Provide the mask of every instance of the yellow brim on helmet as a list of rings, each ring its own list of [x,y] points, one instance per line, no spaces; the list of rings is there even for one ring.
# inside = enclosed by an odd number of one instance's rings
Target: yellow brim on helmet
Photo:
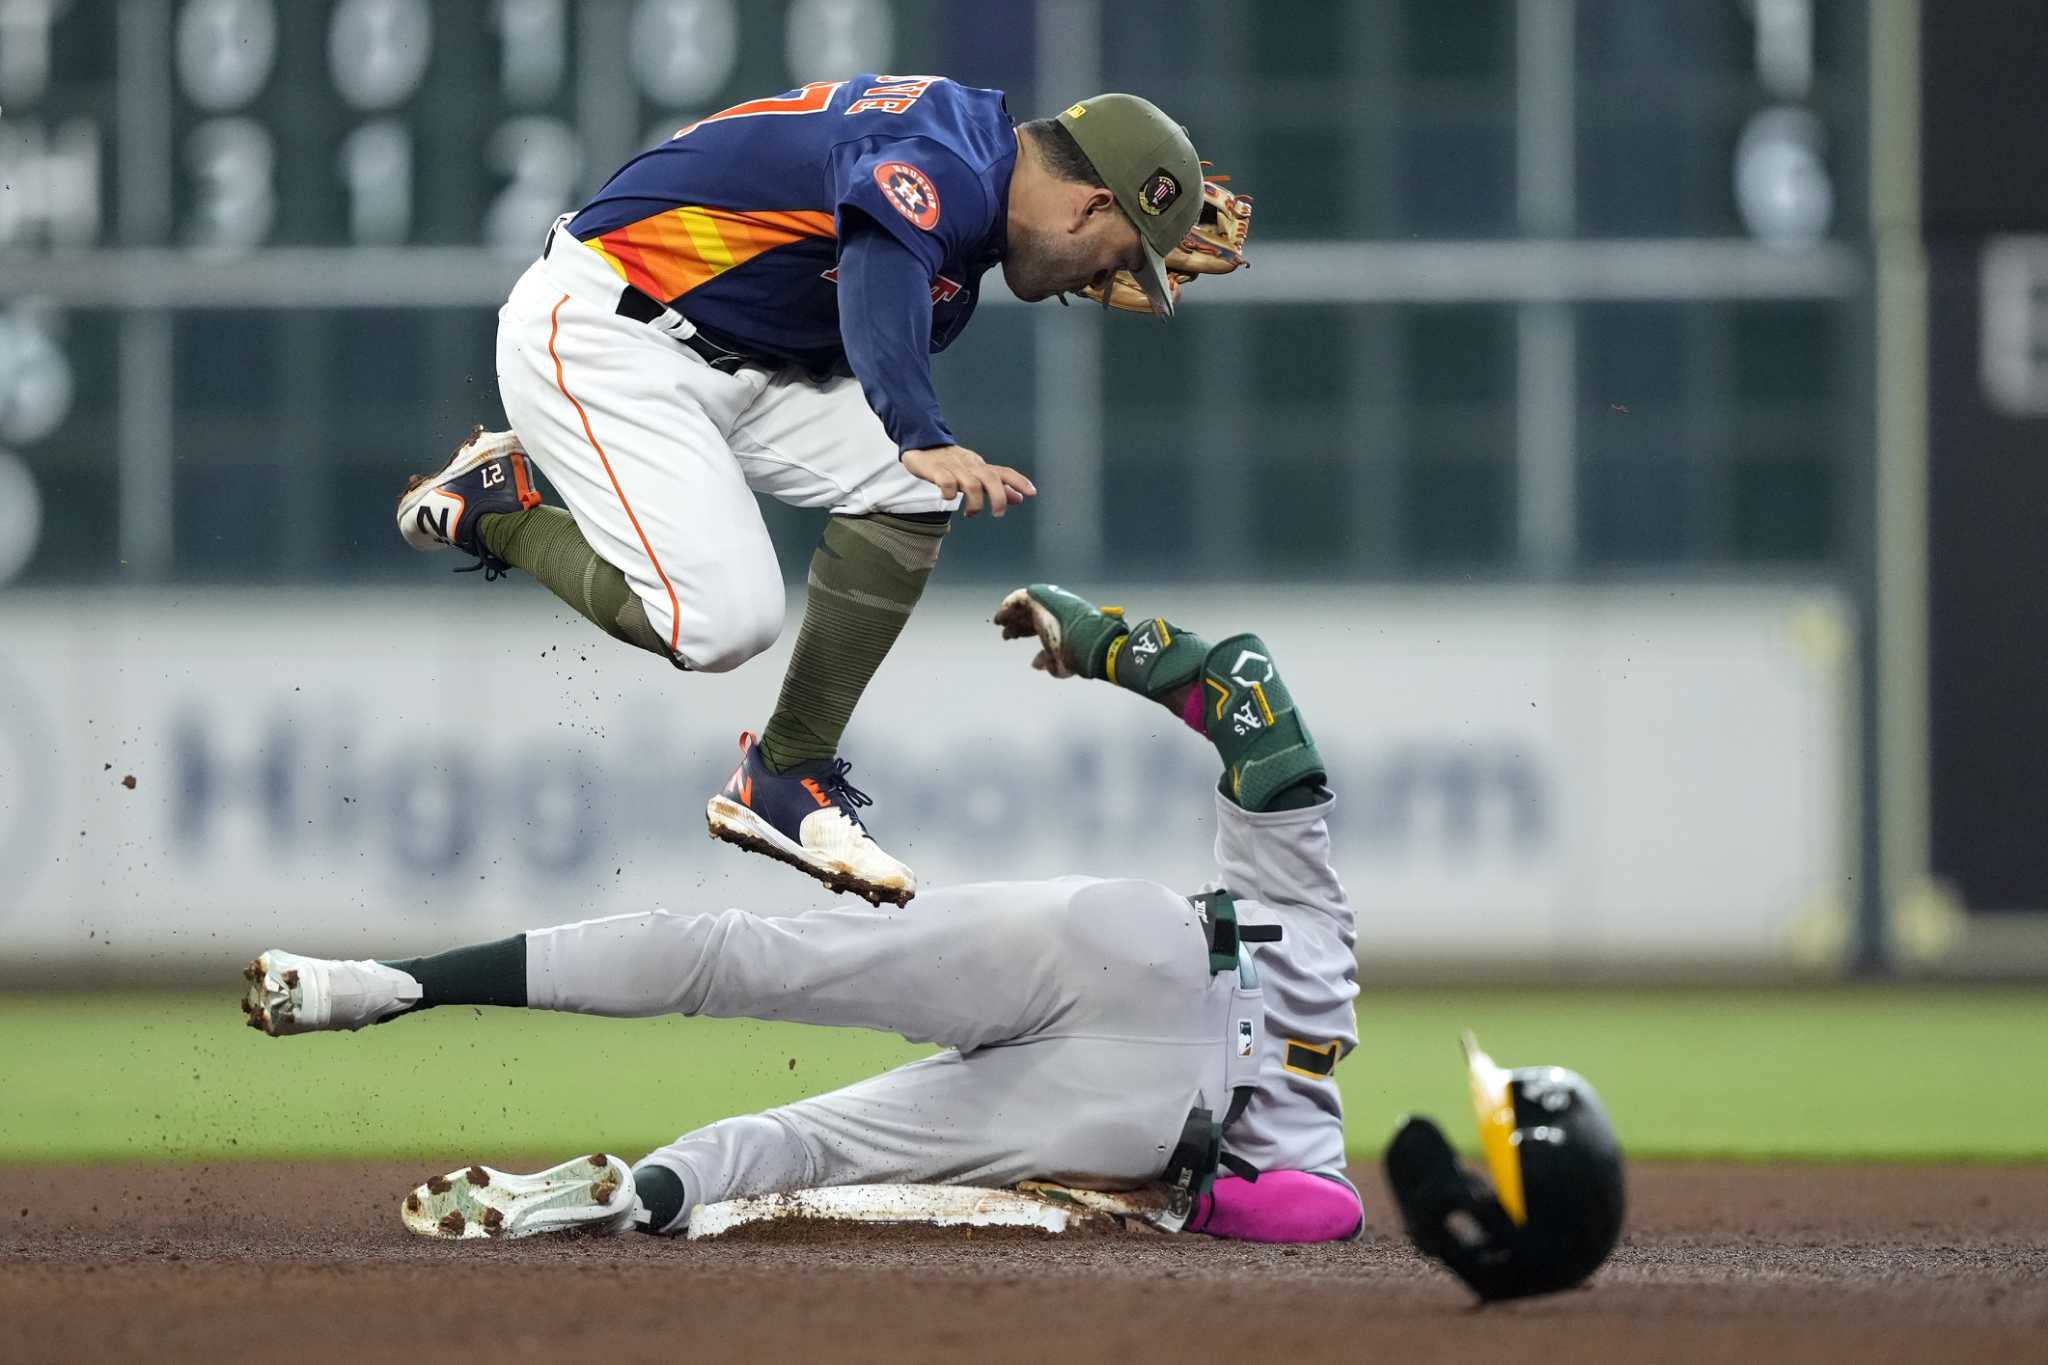
[[[1510,1073],[1498,1067],[1477,1043],[1474,1034],[1466,1030],[1461,1040],[1468,1064],[1469,1093],[1479,1132],[1483,1154],[1500,1204],[1516,1225],[1526,1225],[1528,1217],[1519,1151]]]

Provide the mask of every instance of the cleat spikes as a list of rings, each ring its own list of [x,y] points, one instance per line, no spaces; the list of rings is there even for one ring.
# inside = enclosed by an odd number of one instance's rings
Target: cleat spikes
[[[542,1234],[614,1234],[628,1230],[638,1202],[632,1199],[629,1172],[621,1159],[600,1153],[573,1158],[549,1169],[530,1174],[511,1173],[475,1164],[430,1177],[405,1196],[400,1212],[402,1222],[412,1233],[440,1240],[512,1240]]]
[[[256,957],[245,970],[244,1012],[274,1037],[332,1029],[355,1029],[387,1019],[417,1002],[421,988],[406,973],[374,961],[332,960],[302,956],[273,948]]]
[[[855,894],[867,899],[875,906],[889,904],[900,908],[907,905],[916,894],[914,889],[885,888],[859,880],[828,880],[802,861],[773,844],[749,834],[711,824],[706,830],[711,838],[781,862],[815,878],[833,894]]]

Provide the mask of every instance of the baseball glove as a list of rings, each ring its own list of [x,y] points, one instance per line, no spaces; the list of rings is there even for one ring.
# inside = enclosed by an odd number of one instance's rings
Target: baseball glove
[[[1122,607],[1101,608],[1053,584],[1038,584],[1006,594],[993,618],[1005,640],[1036,636],[1041,647],[1031,666],[1056,678],[1103,677],[1102,664],[1112,642],[1129,632]]]
[[[1181,286],[1200,275],[1229,273],[1249,264],[1242,251],[1249,232],[1252,203],[1251,196],[1234,194],[1224,185],[1231,177],[1224,175],[1203,181],[1203,203],[1195,224],[1175,250],[1165,257],[1168,285],[1177,306]],[[1151,316],[1152,304],[1138,281],[1129,271],[1117,271],[1106,286],[1090,285],[1082,291],[1085,296],[1110,308]]]

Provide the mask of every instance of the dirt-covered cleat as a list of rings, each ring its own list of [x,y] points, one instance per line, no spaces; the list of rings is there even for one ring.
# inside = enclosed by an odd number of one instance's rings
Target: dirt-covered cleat
[[[529,462],[514,432],[487,432],[479,425],[438,473],[412,475],[397,503],[396,521],[405,543],[425,553],[451,547],[476,558],[487,579],[501,575],[508,566],[488,551],[479,533],[484,516],[538,507],[543,500],[532,484]]]
[[[339,1029],[353,1030],[387,1019],[416,1005],[423,994],[419,983],[407,973],[375,961],[312,959],[272,948],[253,960],[242,973],[248,985],[240,1006],[249,1026],[275,1036]]]
[[[722,790],[707,803],[707,822],[711,836],[788,863],[838,892],[860,895],[875,904],[906,904],[916,895],[916,878],[908,867],[878,847],[857,812],[872,801],[845,779],[850,764],[838,758],[803,763],[779,774],[769,767],[753,734],[741,734],[742,762]]]
[[[476,1164],[428,1180],[408,1194],[400,1208],[405,1227],[419,1235],[444,1240],[528,1237],[543,1234],[613,1235],[629,1230],[639,1207],[629,1166],[618,1157],[598,1152],[531,1175],[507,1173]]]

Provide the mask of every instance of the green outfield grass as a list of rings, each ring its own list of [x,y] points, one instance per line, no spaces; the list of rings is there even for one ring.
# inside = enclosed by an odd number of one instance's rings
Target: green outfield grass
[[[232,984],[215,993],[0,994],[0,1161],[127,1159],[431,1158],[550,1153],[599,1146],[635,1153],[721,1116],[785,1102],[916,1056],[923,1050],[881,1035],[740,1022],[674,1019],[625,1022],[454,1007],[357,1033],[273,1041],[243,1027]],[[2048,1160],[2048,994],[2038,990],[1881,988],[1795,991],[1374,990],[1359,1002],[1361,1046],[1339,1069],[1354,1157],[1374,1155],[1401,1112],[1431,1112],[1461,1136],[1470,1132],[1457,1034],[1469,1025],[1502,1064],[1561,1062],[1584,1072],[1604,1094],[1628,1152],[1639,1157],[1961,1160]]]

